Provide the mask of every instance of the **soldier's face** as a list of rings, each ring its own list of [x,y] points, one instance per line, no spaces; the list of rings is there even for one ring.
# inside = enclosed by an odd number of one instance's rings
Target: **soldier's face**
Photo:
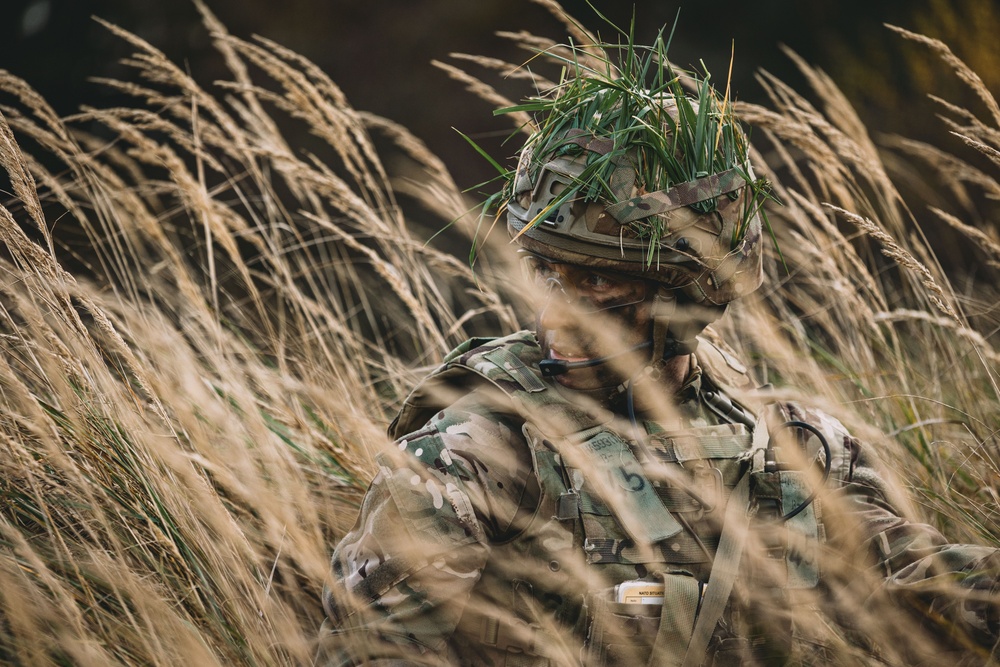
[[[538,336],[547,358],[575,362],[592,360],[618,354],[649,340],[652,328],[651,303],[655,289],[646,281],[569,264],[551,262],[535,256],[526,258],[528,276],[544,296],[538,307]],[[569,388],[582,390],[616,386],[643,366],[648,357],[648,350],[618,357],[603,364],[587,368],[575,368],[555,377],[559,383]]]

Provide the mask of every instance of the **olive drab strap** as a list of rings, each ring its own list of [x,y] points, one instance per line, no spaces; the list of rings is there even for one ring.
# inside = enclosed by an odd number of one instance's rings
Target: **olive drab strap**
[[[752,516],[750,497],[751,469],[762,469],[764,464],[764,454],[769,438],[766,422],[763,413],[757,421],[747,467],[727,503],[724,523],[719,545],[700,611],[681,667],[697,667],[703,663],[708,645],[718,623],[726,609],[739,570]]]
[[[701,600],[702,586],[695,577],[670,575],[664,576],[664,602],[653,650],[648,663],[648,667],[682,667],[682,647],[690,645],[699,602]]]
[[[622,224],[665,213],[704,200],[706,192],[721,195],[736,191],[746,186],[747,182],[742,174],[744,170],[735,168],[718,173],[708,175],[693,181],[677,184],[666,190],[656,191],[633,197],[623,197],[616,203],[606,207],[607,212]],[[631,172],[634,181],[634,168]]]

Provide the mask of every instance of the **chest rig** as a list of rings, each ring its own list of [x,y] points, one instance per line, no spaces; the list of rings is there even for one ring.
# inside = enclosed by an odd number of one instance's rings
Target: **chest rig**
[[[447,356],[444,365],[413,391],[388,432],[396,439],[422,426],[441,406],[433,397],[435,387],[470,388],[484,382],[506,395],[523,422],[522,434],[530,452],[539,492],[532,519],[520,533],[492,546],[492,557],[477,586],[477,601],[461,620],[456,651],[462,663],[508,665],[609,664],[694,665],[740,663],[748,656],[750,638],[726,636],[723,626],[732,626],[732,591],[737,578],[781,589],[814,587],[818,581],[815,552],[823,537],[816,506],[797,472],[781,464],[770,445],[766,426],[757,426],[749,411],[730,399],[723,387],[749,380],[736,361],[723,349],[703,339],[698,351],[703,383],[684,405],[684,422],[669,430],[654,422],[642,422],[646,460],[640,461],[619,423],[576,405],[540,377],[536,367],[543,354],[530,331],[498,339],[472,339]],[[615,600],[615,585],[634,580],[648,580],[664,585],[663,605],[635,604]],[[760,567],[739,562],[750,525],[762,522],[775,530],[752,531],[763,540],[769,562]],[[587,638],[584,655],[576,649]]]

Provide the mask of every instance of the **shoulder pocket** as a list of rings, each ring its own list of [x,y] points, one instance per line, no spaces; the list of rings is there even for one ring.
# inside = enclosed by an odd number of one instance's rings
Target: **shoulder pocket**
[[[379,454],[376,459],[391,495],[411,535],[420,543],[428,541],[456,545],[483,539],[482,529],[463,486],[461,469],[458,463],[452,459],[439,434],[434,430],[411,440],[402,440],[398,443],[401,452]]]

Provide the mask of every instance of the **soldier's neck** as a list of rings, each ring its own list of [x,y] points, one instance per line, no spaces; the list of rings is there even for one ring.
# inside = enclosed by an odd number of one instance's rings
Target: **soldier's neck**
[[[637,414],[661,423],[675,423],[678,418],[677,406],[687,399],[681,392],[698,369],[693,355],[688,354],[670,358],[648,375],[636,378],[633,390],[633,410]]]

